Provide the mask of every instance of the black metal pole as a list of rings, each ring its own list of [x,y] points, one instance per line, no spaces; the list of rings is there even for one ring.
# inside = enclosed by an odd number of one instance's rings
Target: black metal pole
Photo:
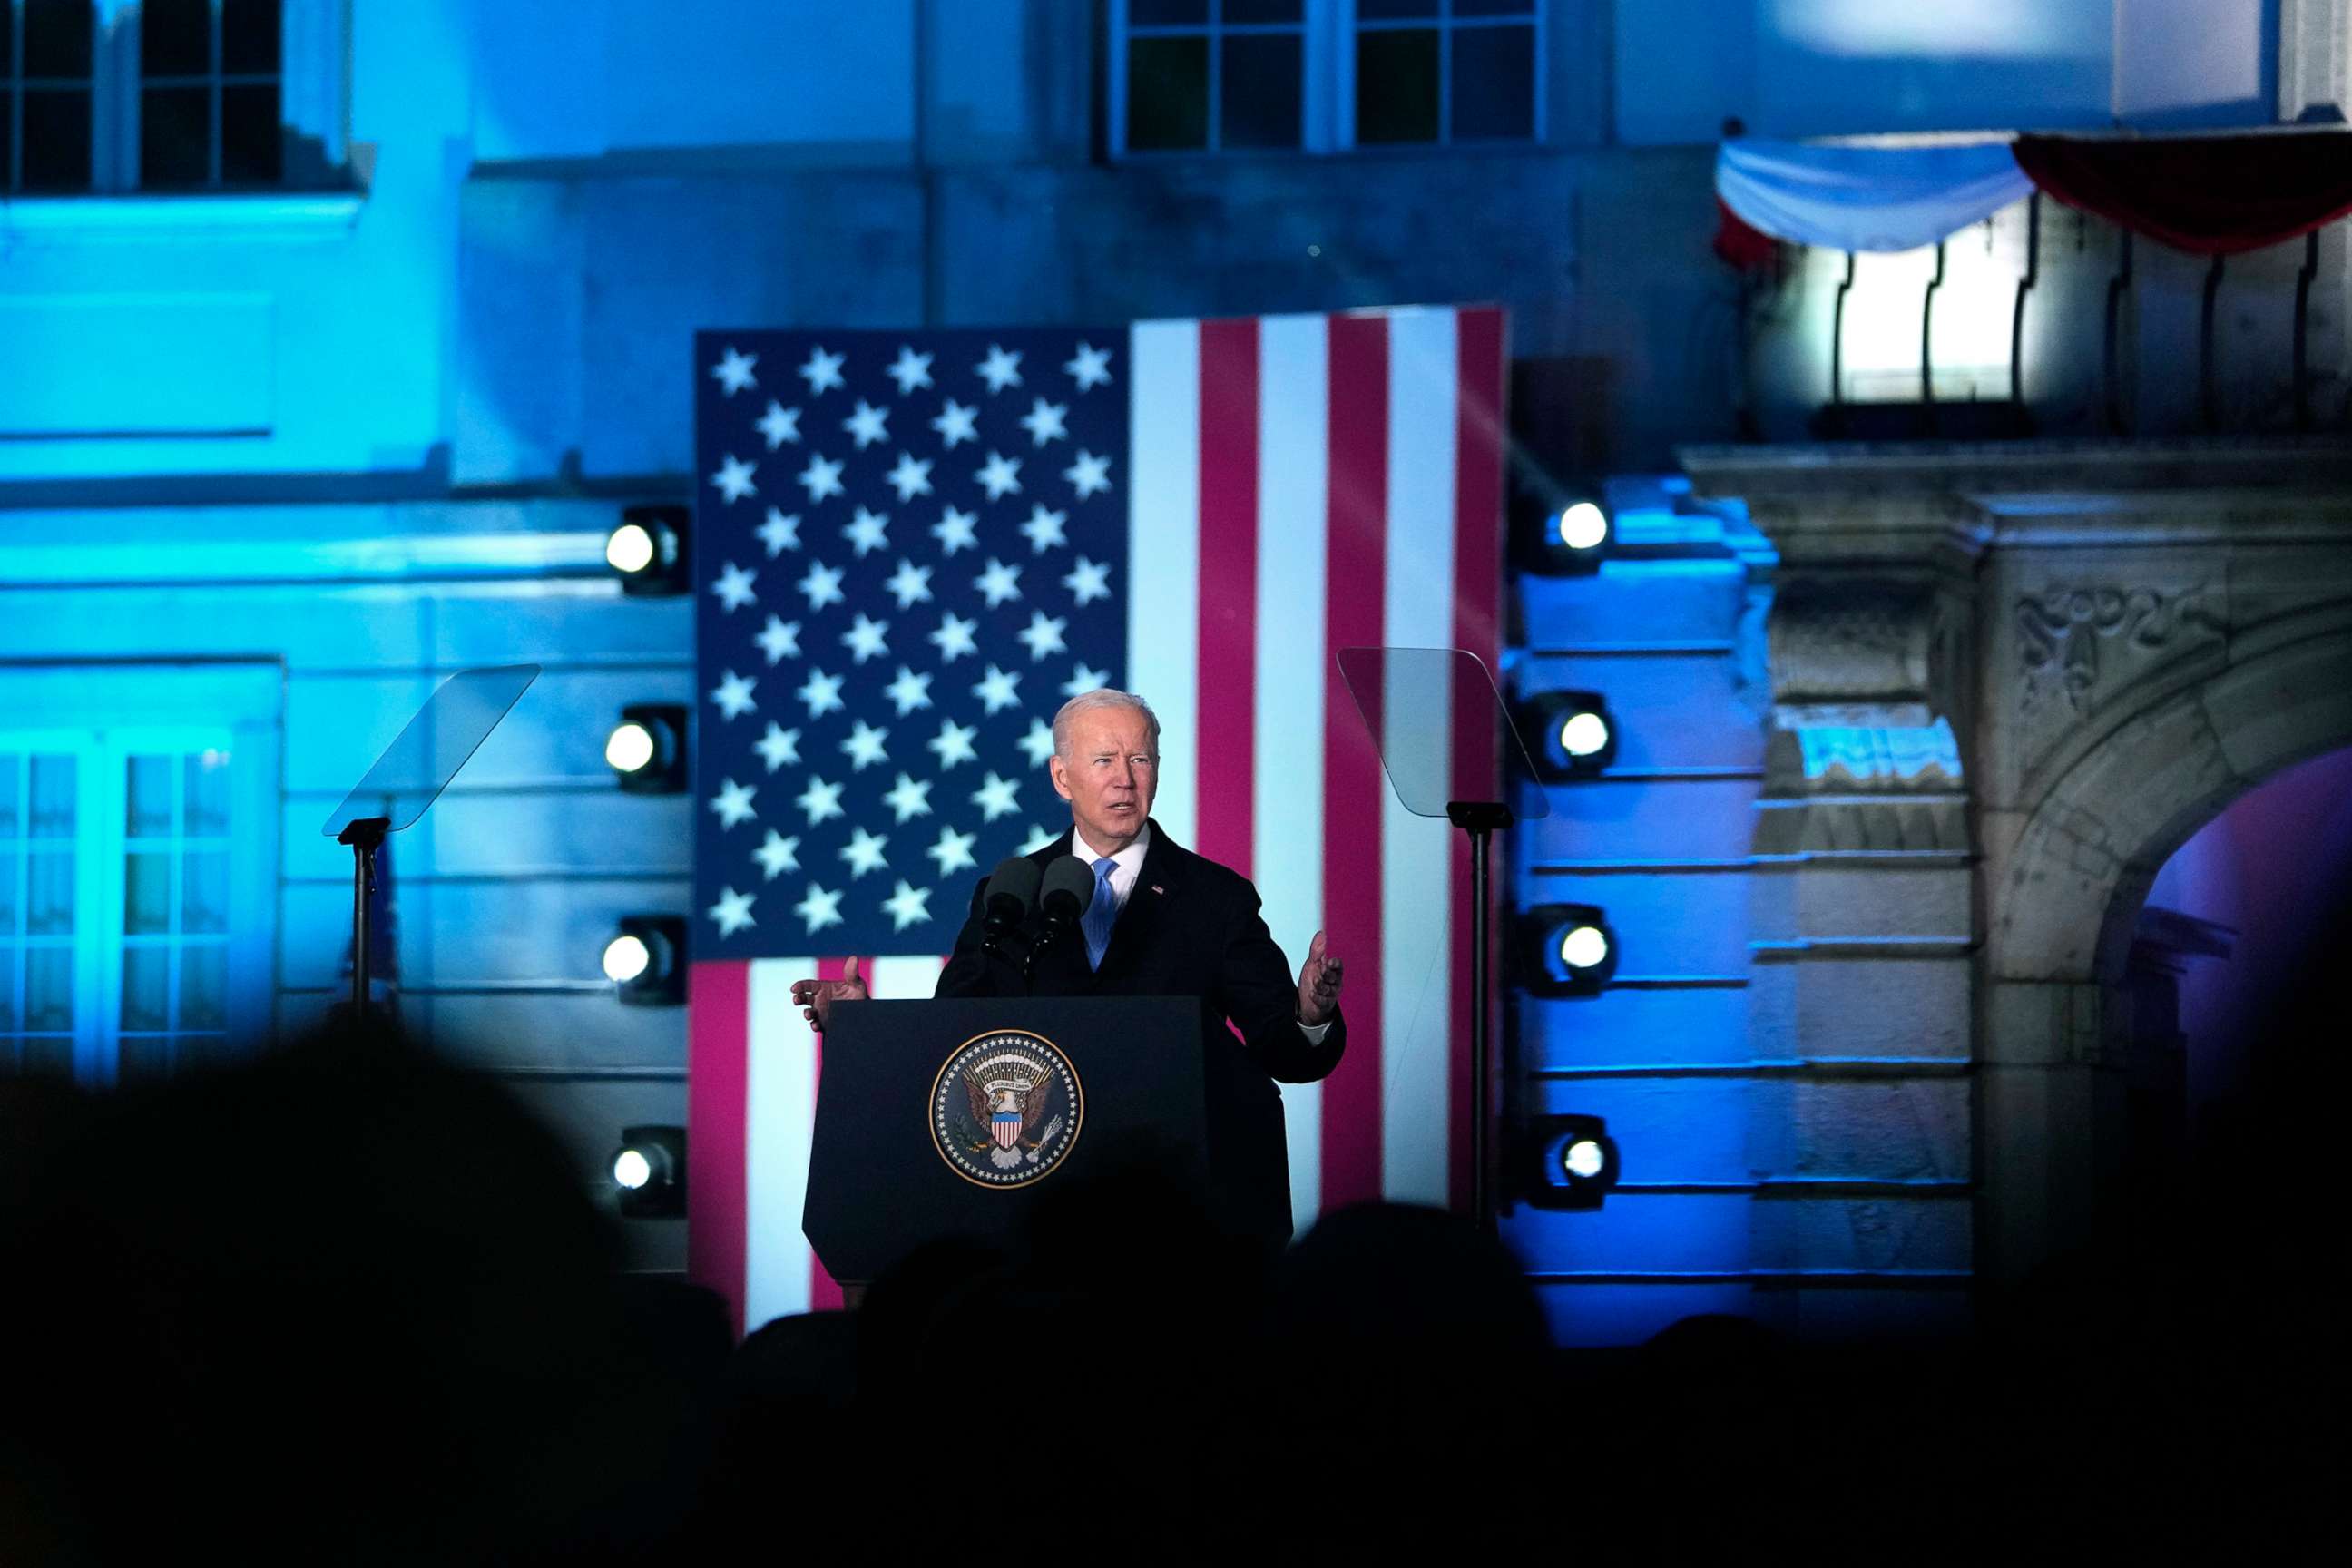
[[[353,887],[352,1012],[354,1022],[366,1018],[370,1005],[371,896],[374,887],[374,853],[383,843],[391,825],[387,817],[355,818],[338,835],[338,841],[352,847],[354,854]]]
[[[1492,1234],[1495,1225],[1488,1147],[1488,1124],[1491,1102],[1488,1039],[1487,921],[1489,828],[1480,826],[1468,828],[1472,855],[1473,1014],[1471,1036],[1473,1110],[1472,1123],[1472,1150],[1474,1167],[1474,1217],[1482,1233]]]

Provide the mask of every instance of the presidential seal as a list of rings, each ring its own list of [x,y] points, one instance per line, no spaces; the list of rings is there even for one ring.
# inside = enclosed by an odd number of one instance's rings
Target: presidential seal
[[[1076,1142],[1084,1111],[1081,1084],[1066,1055],[1051,1042],[1027,1031],[1002,1030],[977,1037],[960,1047],[940,1068],[931,1093],[930,1120],[935,1148],[958,1174],[977,1184],[997,1188],[1019,1187],[1035,1181],[1055,1169]]]

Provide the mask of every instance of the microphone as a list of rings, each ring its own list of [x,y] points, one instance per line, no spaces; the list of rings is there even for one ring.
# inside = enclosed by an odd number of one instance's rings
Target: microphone
[[[1002,861],[992,873],[983,896],[983,952],[996,954],[1003,939],[1020,927],[1036,903],[1042,871],[1034,860],[1017,855]]]
[[[1039,907],[1044,916],[1044,931],[1039,943],[1041,949],[1076,926],[1095,894],[1095,880],[1090,868],[1075,855],[1056,858],[1043,873]]]

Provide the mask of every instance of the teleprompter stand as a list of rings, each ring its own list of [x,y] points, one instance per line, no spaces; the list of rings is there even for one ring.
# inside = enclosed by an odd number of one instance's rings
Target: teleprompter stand
[[[425,812],[539,674],[537,664],[472,668],[451,678],[433,694],[325,822],[320,832],[352,847],[354,858],[352,975],[349,1012],[355,1022],[370,1014],[372,901],[376,887],[375,856],[390,834],[408,828]]]
[[[1517,817],[1502,795],[1499,770],[1507,756],[1533,773],[1490,672],[1473,653],[1451,648],[1355,647],[1339,650],[1337,662],[1399,800],[1413,815],[1445,819],[1467,834],[1471,854],[1471,1033],[1473,1212],[1480,1227],[1490,1232],[1495,1225],[1493,1084],[1489,1041],[1491,1011],[1489,849],[1492,834],[1512,827]],[[1527,816],[1539,817],[1549,810],[1538,792]]]

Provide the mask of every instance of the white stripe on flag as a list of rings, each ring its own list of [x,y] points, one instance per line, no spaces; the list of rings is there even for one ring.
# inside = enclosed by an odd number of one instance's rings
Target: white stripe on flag
[[[789,998],[792,982],[817,973],[814,957],[754,960],[749,966],[746,1078],[744,1327],[747,1332],[776,1317],[809,1311],[814,1257],[802,1230],[816,1086],[816,1038]]]
[[[1448,922],[1441,912],[1450,910],[1450,824],[1407,812],[1391,788],[1383,794],[1381,828],[1382,1193],[1390,1200],[1444,1205],[1448,1202],[1447,1142],[1451,1048]],[[1446,648],[1453,640],[1457,380],[1456,317],[1450,310],[1393,311],[1390,318],[1387,529],[1383,640],[1391,647]],[[1388,742],[1450,748],[1450,714],[1415,714],[1428,728],[1405,729],[1393,706],[1382,723]]]
[[[1270,931],[1297,973],[1322,921],[1323,742],[1328,412],[1328,329],[1326,317],[1309,315],[1265,318],[1261,322],[1258,461],[1259,516],[1254,688],[1253,870]],[[1321,1085],[1282,1085],[1294,1219],[1301,1232],[1317,1218],[1321,1184]]]
[[[879,956],[871,961],[868,990],[874,998],[889,1000],[927,1000],[933,996],[945,960],[938,956]],[[953,918],[959,927],[965,911],[960,909],[953,911]],[[934,925],[941,925],[943,932],[950,933],[935,914]]]
[[[1163,758],[1153,814],[1180,845],[1197,846],[1195,748],[1198,742],[1198,605],[1200,471],[1200,333],[1198,321],[1138,322],[1129,337],[1130,453],[1129,490],[1128,687],[1153,706],[1173,760]]]

